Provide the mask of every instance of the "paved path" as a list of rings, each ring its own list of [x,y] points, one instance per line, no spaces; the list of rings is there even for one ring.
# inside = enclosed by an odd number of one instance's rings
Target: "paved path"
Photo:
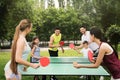
[[[0,52],[10,52],[12,50],[10,49],[0,49]],[[48,50],[48,47],[44,47],[42,48],[41,46],[41,51],[45,51]],[[68,47],[64,47],[65,51],[67,49],[71,49]],[[59,49],[60,49],[60,48],[59,47]]]

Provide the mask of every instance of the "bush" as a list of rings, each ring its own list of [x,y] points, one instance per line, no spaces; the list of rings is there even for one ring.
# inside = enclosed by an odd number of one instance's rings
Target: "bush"
[[[108,38],[109,38],[110,42],[114,44],[118,44],[120,40],[120,26],[115,25],[111,25],[111,27],[109,27],[106,33]]]

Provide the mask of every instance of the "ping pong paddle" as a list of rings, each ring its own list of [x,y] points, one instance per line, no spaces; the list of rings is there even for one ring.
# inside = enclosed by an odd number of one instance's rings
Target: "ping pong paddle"
[[[72,50],[75,46],[73,43],[70,43],[69,46]]]
[[[41,57],[39,61],[41,66],[44,67],[48,66],[50,62],[49,58],[47,57]]]
[[[61,47],[62,46],[64,45],[64,41],[60,41],[59,43]]]
[[[93,52],[89,50],[88,53],[88,58],[90,62],[93,62]]]

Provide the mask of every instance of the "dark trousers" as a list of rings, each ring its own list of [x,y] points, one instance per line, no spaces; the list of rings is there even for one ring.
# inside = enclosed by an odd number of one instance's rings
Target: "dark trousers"
[[[49,52],[50,57],[58,57],[58,50],[56,51],[48,50]]]
[[[48,50],[49,52],[50,57],[58,57],[58,50],[56,51]],[[55,78],[55,75],[51,75],[53,76],[49,76]]]

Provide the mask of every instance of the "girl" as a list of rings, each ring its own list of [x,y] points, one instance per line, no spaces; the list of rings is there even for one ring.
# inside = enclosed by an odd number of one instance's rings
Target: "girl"
[[[38,68],[39,66],[39,64],[29,63],[31,62],[26,61],[27,59],[27,57],[31,50],[27,42],[25,36],[26,38],[26,35],[30,32],[32,28],[32,24],[30,20],[26,19],[23,19],[23,21],[22,19],[16,28],[13,41],[12,46],[11,59],[5,66],[4,71],[5,69],[5,74],[6,80],[21,80],[21,71],[25,70],[24,69],[24,65],[27,66],[31,66],[33,68]]]
[[[31,61],[32,63],[37,62],[39,61],[40,57],[40,51],[39,42],[39,38],[38,37],[34,37],[32,42],[31,49],[32,47],[31,57]]]
[[[102,38],[100,37],[102,37],[102,33],[100,29],[96,28],[92,28],[90,31],[91,36],[91,40],[94,42],[96,42],[99,46],[99,52],[96,62],[94,64],[86,65],[78,64],[77,62],[73,62],[73,66],[76,68],[92,68],[99,67],[99,66],[103,61],[103,64],[107,67],[111,74],[111,80],[120,80],[120,61],[117,56],[116,53],[116,52],[108,43],[104,42],[102,42]]]
[[[31,58],[31,63],[34,63],[39,62],[40,56],[40,51],[39,42],[39,38],[38,37],[34,37],[32,42],[31,49],[32,47]],[[34,77],[34,80],[39,80],[39,78],[36,74]],[[46,76],[43,75],[42,78],[42,80],[46,80]]]

